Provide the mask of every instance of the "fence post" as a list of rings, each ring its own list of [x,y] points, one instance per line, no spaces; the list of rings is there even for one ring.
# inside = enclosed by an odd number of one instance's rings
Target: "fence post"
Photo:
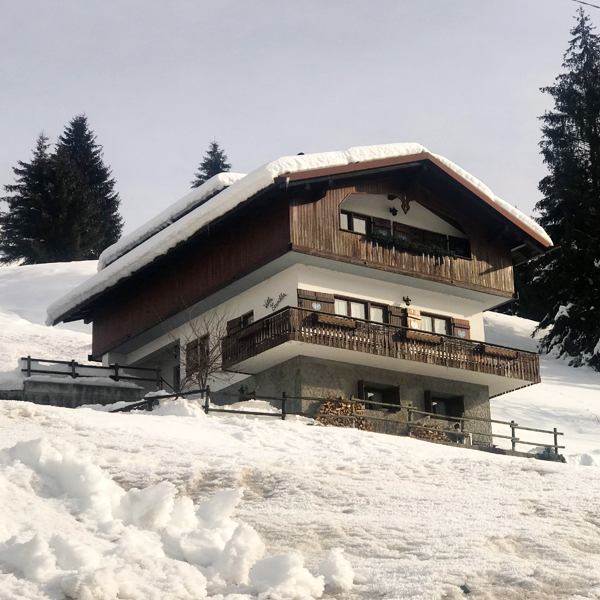
[[[77,364],[75,360],[72,360],[71,363],[71,377],[73,378],[77,378],[76,367]]]
[[[513,421],[515,420],[511,420],[511,425],[510,423],[511,430],[511,434],[512,440],[511,438],[512,451],[516,451],[516,440],[515,442],[516,434],[516,426],[517,424]]]
[[[207,416],[209,413],[209,398],[210,390],[209,386],[207,386],[204,391],[205,395],[204,410]]]
[[[118,363],[114,363],[114,369],[115,373],[114,378],[115,381],[119,381],[119,365]]]
[[[349,399],[350,401],[351,421],[351,427],[355,429],[355,405],[353,400],[353,396],[351,395]]]
[[[161,388],[161,371],[160,367],[156,367],[156,388],[158,392]]]
[[[287,400],[285,391],[282,394],[282,409],[281,407],[282,415],[282,420],[285,420],[286,418],[286,400]]]
[[[559,452],[558,443],[558,432],[556,427],[553,429],[554,439],[555,454],[558,456]]]
[[[26,375],[27,377],[31,377],[31,358],[28,354],[27,359],[27,371]]]

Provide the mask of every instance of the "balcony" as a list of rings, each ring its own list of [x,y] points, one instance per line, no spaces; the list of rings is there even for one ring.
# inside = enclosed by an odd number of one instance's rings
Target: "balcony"
[[[297,355],[314,356],[337,361],[365,364],[375,367],[487,385],[491,397],[541,381],[538,354],[450,336],[430,333],[397,326],[354,319],[293,307],[287,307],[223,339],[223,369],[254,374]]]

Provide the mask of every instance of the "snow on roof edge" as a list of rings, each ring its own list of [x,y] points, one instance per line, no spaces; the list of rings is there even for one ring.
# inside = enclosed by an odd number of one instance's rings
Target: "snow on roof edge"
[[[187,239],[202,227],[233,209],[239,204],[273,184],[276,178],[287,174],[324,168],[341,166],[393,157],[399,157],[425,153],[429,153],[457,175],[475,187],[493,203],[510,213],[528,229],[535,232],[552,246],[552,240],[537,223],[492,193],[488,187],[455,164],[441,156],[430,153],[424,146],[414,143],[356,147],[341,151],[282,157],[259,168],[242,178],[166,227],[153,234],[106,266],[95,275],[48,307],[46,325],[53,325],[61,320],[77,307],[95,297],[153,261]]]
[[[199,206],[208,198],[228,187],[246,175],[244,174],[227,172],[215,175],[198,187],[193,189],[185,196],[171,205],[153,218],[103,251],[99,258],[97,270],[101,270],[143,242]]]

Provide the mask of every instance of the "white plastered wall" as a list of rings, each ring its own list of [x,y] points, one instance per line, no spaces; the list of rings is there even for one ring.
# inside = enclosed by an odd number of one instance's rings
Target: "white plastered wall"
[[[341,203],[341,209],[365,215],[384,219],[432,232],[458,237],[466,238],[466,235],[415,201],[410,201],[408,213],[403,212],[400,199],[389,200],[387,195],[352,193]],[[391,207],[398,211],[395,217],[390,212]]]
[[[297,289],[303,289],[337,294],[389,305],[405,306],[402,298],[407,295],[411,300],[411,307],[426,312],[452,317],[469,320],[471,328],[471,339],[484,341],[483,308],[479,302],[451,295],[434,292],[419,287],[420,280],[412,277],[413,286],[402,285],[306,265],[297,264],[260,283],[238,295],[234,298],[211,309],[198,318],[210,319],[213,314],[229,320],[253,310],[255,321],[287,306],[297,306]],[[123,357],[123,364],[137,365],[142,364],[145,358],[171,345],[178,340],[184,345],[193,338],[193,328],[187,323],[157,337],[151,342]],[[269,298],[273,302],[267,307]]]

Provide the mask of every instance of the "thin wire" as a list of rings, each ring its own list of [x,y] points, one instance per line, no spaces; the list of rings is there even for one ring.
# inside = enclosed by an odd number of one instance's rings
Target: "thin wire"
[[[575,2],[592,7],[599,8],[600,10],[600,6],[593,4],[588,3],[581,0],[572,0]]]

